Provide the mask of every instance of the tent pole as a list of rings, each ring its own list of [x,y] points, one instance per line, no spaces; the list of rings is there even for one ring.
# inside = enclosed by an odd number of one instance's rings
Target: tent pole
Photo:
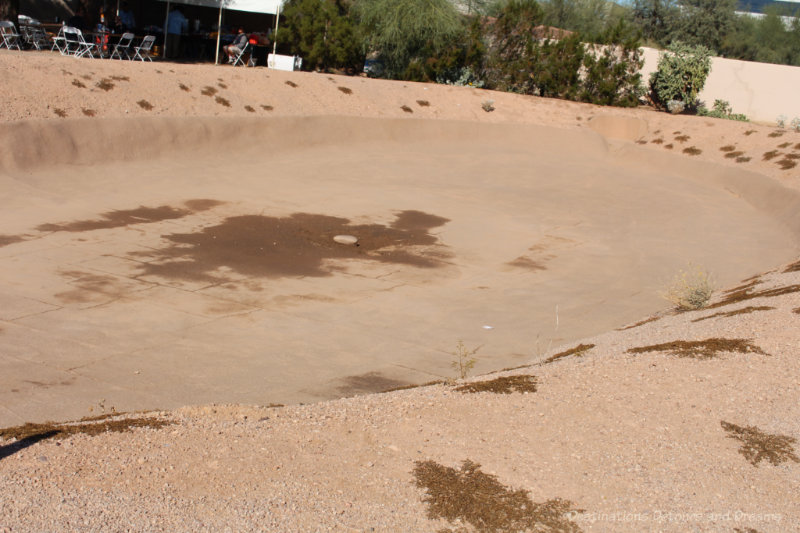
[[[221,31],[222,11],[223,7],[222,6],[222,1],[220,1],[220,5],[218,19],[218,26],[216,46],[215,65],[219,65],[219,55],[220,43]]]
[[[277,36],[279,20],[281,5],[279,1],[276,12],[275,29],[273,37],[273,57],[276,53],[277,41]]]
[[[166,6],[166,10],[164,26],[164,42],[162,59],[166,59],[167,51],[167,46],[168,24],[170,4],[170,0],[167,0]]]

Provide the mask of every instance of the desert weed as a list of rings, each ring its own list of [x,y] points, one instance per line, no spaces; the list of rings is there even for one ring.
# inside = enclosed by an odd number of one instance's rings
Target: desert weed
[[[666,289],[660,295],[673,304],[681,311],[701,309],[706,306],[713,294],[714,290],[713,276],[701,267],[689,264],[685,270],[680,270]]]
[[[475,355],[482,346],[479,346],[471,350],[467,348],[462,340],[458,340],[455,351],[449,352],[454,356],[454,360],[451,362],[451,366],[457,373],[459,378],[463,379],[467,377],[469,372],[473,368],[476,363]]]

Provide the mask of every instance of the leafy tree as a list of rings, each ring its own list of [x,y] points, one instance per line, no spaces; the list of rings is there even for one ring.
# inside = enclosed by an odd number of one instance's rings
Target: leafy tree
[[[678,40],[688,44],[705,46],[714,50],[720,50],[726,36],[734,29],[736,16],[735,12],[737,0],[680,0],[680,16],[676,31],[672,34],[673,41]]]
[[[663,46],[669,43],[673,38],[680,15],[680,7],[672,0],[635,0],[631,12],[632,22],[640,29],[645,40]]]
[[[584,66],[585,72],[580,99],[594,104],[627,107],[638,106],[640,97],[644,94],[640,71],[643,64],[638,35],[630,36],[625,25],[621,20],[615,27],[607,31],[600,41],[608,44],[592,45],[584,58]]]
[[[460,15],[450,0],[356,0],[355,11],[363,29],[367,49],[378,51],[388,77],[397,78],[407,71],[411,63],[416,62],[416,71],[421,69],[419,63],[423,63],[427,58],[450,46],[463,34],[464,26]]]
[[[344,68],[360,69],[364,59],[357,27],[349,17],[346,3],[342,0],[288,0],[282,9],[283,24],[278,33],[278,44],[290,52],[303,57],[303,68],[309,70],[319,69]]]
[[[491,45],[484,71],[484,75],[489,87],[501,90],[533,95],[535,87],[530,72],[531,56],[538,45],[535,39],[535,27],[542,23],[543,13],[538,3],[533,0],[508,0],[497,14],[497,18],[487,29],[486,39]]]
[[[675,43],[669,47],[668,51],[660,54],[656,71],[652,73],[650,80],[651,95],[655,104],[666,109],[670,101],[680,101],[687,107],[696,107],[699,93],[703,87],[711,68],[711,50],[701,45],[693,46],[682,43]]]

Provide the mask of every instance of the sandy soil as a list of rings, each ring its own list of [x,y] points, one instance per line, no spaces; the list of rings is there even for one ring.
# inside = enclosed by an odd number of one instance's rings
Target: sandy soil
[[[469,531],[786,531],[798,529],[800,290],[798,256],[800,135],[753,124],[591,106],[462,88],[241,68],[78,60],[52,54],[1,52],[2,94],[11,104],[0,109],[0,204],[2,208],[0,316],[0,426],[78,418],[124,410],[169,409],[83,422],[8,430],[0,451],[0,531],[243,531],[436,531],[445,528]],[[706,266],[730,292],[717,294],[716,307],[688,313],[672,313],[656,292],[689,260]],[[445,383],[381,394],[359,394],[449,378],[457,339],[477,352],[478,393]],[[339,233],[359,235],[360,247],[345,248],[331,241]]]

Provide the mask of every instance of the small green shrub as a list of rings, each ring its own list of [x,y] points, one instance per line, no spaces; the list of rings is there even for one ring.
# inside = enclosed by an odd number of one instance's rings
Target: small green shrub
[[[706,306],[713,294],[714,290],[713,278],[710,273],[699,267],[690,264],[686,270],[681,270],[675,277],[669,286],[662,294],[664,298],[676,306],[678,310],[683,311],[700,309]]]
[[[668,101],[675,100],[683,102],[686,107],[692,108],[696,106],[698,95],[703,87],[711,69],[711,51],[703,45],[693,46],[677,42],[671,45],[667,51],[660,54],[656,71],[652,73],[650,80],[651,98],[658,107],[665,108]]]
[[[452,368],[457,371],[459,378],[463,379],[467,377],[469,372],[474,366],[476,362],[475,355],[481,347],[481,345],[471,350],[467,349],[462,340],[458,340],[455,351],[450,353],[456,358],[451,363]]]
[[[733,111],[728,101],[716,99],[712,110],[709,110],[703,105],[698,106],[697,114],[701,116],[747,122],[750,122],[746,115],[733,113]]]

